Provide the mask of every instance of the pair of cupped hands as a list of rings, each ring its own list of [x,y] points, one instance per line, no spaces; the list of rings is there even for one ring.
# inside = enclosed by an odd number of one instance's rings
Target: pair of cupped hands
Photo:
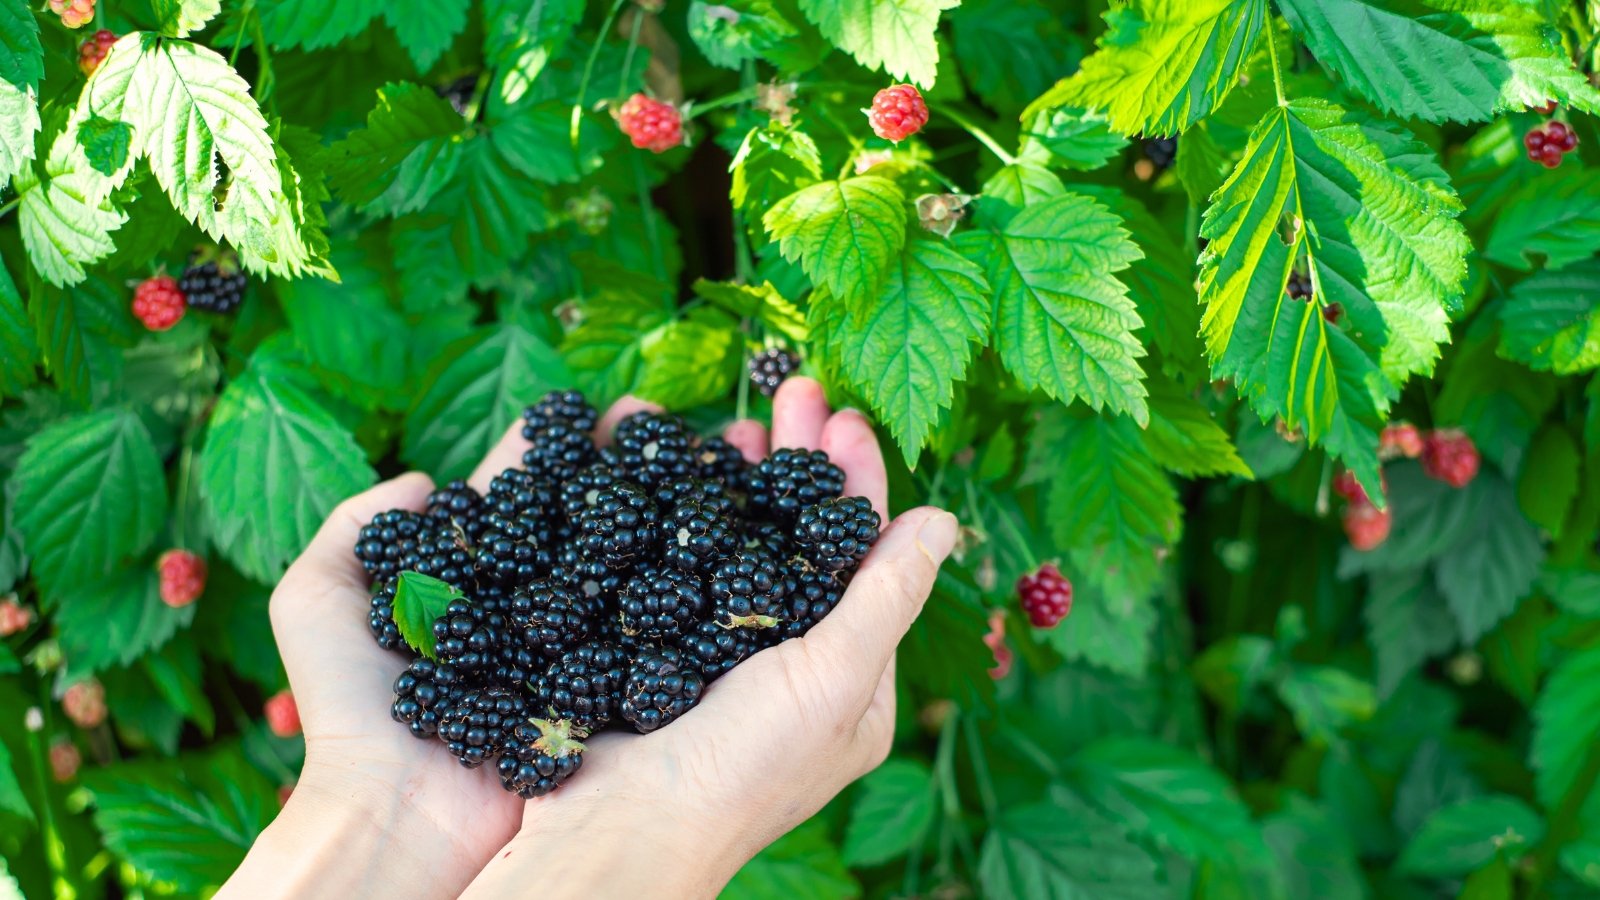
[[[394,508],[421,509],[433,485],[426,476],[411,472],[342,502],[285,575],[270,601],[272,624],[306,731],[306,758],[300,779],[282,812],[258,839],[219,897],[365,897],[713,897],[745,862],[885,759],[891,747],[895,720],[894,649],[921,609],[958,532],[952,515],[928,506],[907,511],[888,525],[835,611],[803,637],[760,652],[711,685],[699,706],[671,726],[649,735],[605,733],[589,739],[581,771],[549,797],[525,802],[504,791],[491,771],[463,769],[439,741],[418,740],[388,716],[391,687],[404,662],[376,645],[367,632],[368,580],[352,551],[359,529],[376,514]],[[751,462],[778,448],[822,449],[846,472],[845,494],[864,496],[887,519],[887,482],[881,451],[867,419],[853,409],[832,413],[818,383],[791,377],[774,396],[771,431],[752,419],[735,422],[724,434]],[[526,444],[515,425],[477,467],[469,482],[481,491],[501,470],[518,465]],[[595,436],[603,444],[619,420],[650,405],[625,397],[603,415]]]

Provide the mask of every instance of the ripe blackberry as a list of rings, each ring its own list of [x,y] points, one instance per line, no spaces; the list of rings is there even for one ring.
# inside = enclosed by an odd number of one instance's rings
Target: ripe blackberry
[[[498,686],[465,691],[440,709],[438,735],[464,767],[475,768],[498,757],[504,746],[504,737],[514,724],[526,720],[529,712],[526,701],[519,690]]]
[[[413,571],[436,578],[464,591],[472,591],[475,571],[474,566],[475,554],[466,533],[454,524],[424,522],[413,545],[402,542],[402,548],[409,548],[398,561],[398,571]]]
[[[776,561],[764,552],[742,550],[715,567],[706,587],[713,606],[712,621],[719,625],[735,628],[772,628],[784,621],[788,582]]]
[[[607,598],[613,596],[626,578],[627,572],[626,567],[613,568],[601,560],[585,558],[577,542],[572,541],[558,547],[555,563],[547,580],[550,584],[568,589],[573,592],[597,611]]]
[[[1022,606],[1032,625],[1037,628],[1050,628],[1057,624],[1070,613],[1073,594],[1072,585],[1053,563],[1046,563],[1037,570],[1020,577],[1016,586]]]
[[[497,609],[491,609],[459,598],[449,604],[445,614],[434,621],[433,628],[437,657],[442,662],[452,665],[462,672],[475,672],[493,667],[499,662],[501,649],[508,640],[506,616]]]
[[[1142,153],[1153,165],[1157,172],[1163,171],[1170,167],[1175,160],[1177,149],[1177,139],[1172,137],[1155,137],[1145,139],[1142,144]]]
[[[475,538],[482,532],[482,520],[485,510],[485,500],[478,492],[463,480],[457,479],[432,492],[426,500],[425,515],[429,518],[458,525],[470,538]]]
[[[689,665],[683,654],[672,648],[662,648],[642,655],[635,661],[622,691],[621,715],[640,733],[649,733],[676,720],[698,703],[705,686],[704,677]]]
[[[401,562],[414,553],[425,524],[419,515],[407,510],[392,510],[377,515],[358,532],[355,555],[373,581],[386,582],[401,571]]]
[[[830,572],[854,568],[868,552],[878,537],[880,518],[864,497],[848,497],[834,500],[825,500],[804,509],[798,518],[793,534],[794,542],[800,556],[817,569]]]
[[[231,313],[242,304],[248,282],[247,276],[240,267],[236,254],[229,250],[217,247],[205,247],[193,252],[178,284],[190,307],[219,314]]]
[[[662,524],[664,550],[661,556],[667,563],[684,572],[707,572],[718,560],[732,555],[740,544],[740,536],[734,523],[729,517],[729,510],[701,500],[688,500],[675,506]]]
[[[1308,275],[1295,271],[1290,274],[1286,287],[1287,296],[1292,299],[1309,300],[1313,295],[1314,291],[1312,281]]]
[[[737,504],[726,486],[721,481],[694,477],[669,480],[658,487],[652,495],[658,507],[665,515],[680,505],[692,502],[701,504],[725,516],[731,516],[736,512]]]
[[[514,723],[502,738],[503,752],[497,764],[502,786],[507,790],[527,800],[548,794],[573,775],[581,766],[584,747],[579,739],[585,734],[569,722],[535,719]]]
[[[778,347],[770,347],[752,356],[748,363],[749,376],[753,384],[763,396],[772,397],[782,382],[800,367],[801,361],[800,357],[784,348]]]
[[[674,646],[683,652],[691,663],[702,672],[708,683],[720,677],[741,662],[773,643],[778,633],[776,629],[725,627],[713,621],[703,621],[696,624],[693,629],[679,636]]]
[[[579,645],[556,661],[533,686],[532,706],[535,712],[554,721],[564,721],[591,733],[605,726],[617,712],[621,702],[621,690],[628,674],[630,659],[624,650],[612,643],[595,641]]]
[[[749,467],[741,452],[721,436],[704,439],[693,453],[699,477],[719,481],[732,490],[741,490],[744,474]]]
[[[795,589],[789,594],[787,620],[781,627],[780,638],[786,640],[804,636],[814,625],[820,622],[838,606],[847,585],[846,581],[835,574],[820,572],[804,572],[799,575]]]
[[[543,582],[537,582],[511,597],[509,604],[510,625],[522,646],[548,659],[559,658],[590,636],[598,609],[595,601],[586,599],[566,588]]]
[[[491,480],[489,492],[485,498],[486,513],[510,519],[525,515],[535,515],[556,519],[556,511],[559,505],[559,489],[556,482],[538,476],[532,472],[510,467]]]
[[[610,487],[600,490],[593,505],[584,510],[577,524],[581,552],[584,558],[600,561],[612,567],[625,565],[655,550],[659,532],[657,508],[643,488],[628,481],[618,481]]]
[[[570,478],[563,481],[559,489],[559,505],[570,523],[576,524],[584,511],[597,503],[600,491],[611,486],[622,477],[613,464],[603,461],[598,461],[585,466]]]
[[[448,102],[453,109],[460,115],[466,116],[470,100],[475,90],[478,76],[474,74],[469,74],[455,79],[450,82],[433,88],[437,95]]]
[[[844,473],[839,467],[831,463],[824,452],[795,449],[779,449],[748,472],[746,479],[750,509],[781,521],[791,521],[806,507],[827,499],[840,497],[844,484]]]
[[[569,479],[595,459],[596,450],[588,428],[578,428],[573,422],[555,421],[543,428],[535,429],[530,437],[532,445],[524,454],[522,459],[524,467],[531,474],[558,482]],[[524,435],[528,433],[528,426],[524,425]]]
[[[537,402],[525,408],[522,414],[525,423],[522,430],[523,436],[531,441],[539,431],[558,423],[570,425],[581,431],[588,432],[593,430],[598,420],[598,414],[580,391],[553,391],[545,395]]]
[[[391,707],[391,715],[394,720],[407,725],[412,735],[421,739],[438,734],[441,711],[455,702],[463,691],[462,680],[453,666],[438,664],[424,657],[413,661],[396,679],[393,686],[394,698]]]
[[[616,454],[618,464],[627,479],[653,490],[670,480],[680,479],[693,473],[696,466],[693,453],[696,437],[680,417],[641,411],[627,417],[617,427],[612,448]]]
[[[371,598],[368,624],[370,630],[379,646],[386,650],[394,650],[401,646],[402,640],[394,619],[393,609],[396,587],[396,581],[390,580]]]
[[[629,579],[618,596],[619,620],[623,634],[650,640],[667,640],[690,628],[705,615],[707,605],[698,577],[670,568],[659,568],[652,566],[637,573]]]

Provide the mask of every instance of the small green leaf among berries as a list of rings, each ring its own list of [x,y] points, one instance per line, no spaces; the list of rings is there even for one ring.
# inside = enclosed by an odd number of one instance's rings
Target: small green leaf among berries
[[[461,600],[464,596],[458,588],[437,578],[406,570],[398,576],[393,612],[394,620],[405,643],[431,660],[437,659],[434,623],[445,614],[452,602]]]

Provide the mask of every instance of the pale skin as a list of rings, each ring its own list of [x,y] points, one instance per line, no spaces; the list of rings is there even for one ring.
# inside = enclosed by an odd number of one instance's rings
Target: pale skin
[[[543,900],[597,896],[713,897],[745,862],[887,757],[894,729],[894,650],[931,592],[934,576],[956,540],[956,519],[928,506],[907,511],[888,525],[836,610],[804,637],[761,652],[715,683],[695,709],[672,726],[647,736],[608,732],[590,739],[581,772],[547,798],[525,802],[503,791],[492,771],[463,769],[440,742],[418,740],[388,718],[387,701],[403,660],[375,645],[366,629],[367,579],[351,551],[360,526],[384,509],[421,508],[433,484],[415,472],[378,485],[338,506],[271,598],[274,631],[303,720],[308,750],[302,775],[288,803],[222,890],[219,897],[539,897]],[[868,497],[882,516],[888,505],[882,452],[866,419],[856,411],[831,412],[819,384],[791,377],[774,397],[772,430],[748,419],[730,425],[725,436],[751,461],[778,447],[821,448],[847,473],[846,494]],[[526,444],[515,425],[477,468],[470,482],[481,491],[496,473],[518,464]],[[649,405],[626,397],[607,411],[596,431],[603,442],[620,419]]]

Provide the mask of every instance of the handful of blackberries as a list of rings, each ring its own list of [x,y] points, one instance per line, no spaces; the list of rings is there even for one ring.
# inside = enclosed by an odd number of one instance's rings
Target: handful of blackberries
[[[863,497],[841,497],[845,474],[820,451],[778,450],[754,466],[721,437],[702,438],[676,416],[641,412],[621,421],[611,445],[598,449],[589,437],[598,416],[580,393],[553,392],[525,410],[522,433],[532,444],[519,467],[498,474],[486,495],[457,480],[432,494],[424,511],[383,512],[361,531],[355,553],[375,582],[369,624],[380,646],[412,652],[413,660],[395,681],[391,714],[418,738],[441,739],[466,767],[494,763],[505,789],[529,798],[552,791],[581,766],[584,737],[615,723],[647,734],[690,712],[712,682],[758,651],[804,634],[836,607],[853,572],[878,536],[879,517]]]

